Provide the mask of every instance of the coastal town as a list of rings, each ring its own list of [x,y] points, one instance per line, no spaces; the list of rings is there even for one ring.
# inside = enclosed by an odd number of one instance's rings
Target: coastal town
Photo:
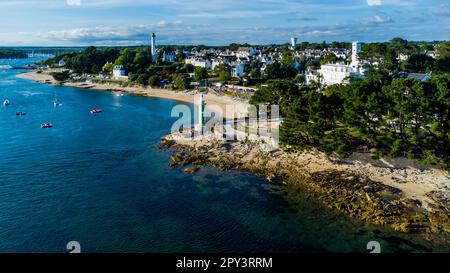
[[[66,67],[72,71],[72,78],[79,79],[87,78],[101,80],[131,81],[147,86],[172,87],[180,89],[189,89],[197,87],[207,87],[216,90],[229,90],[237,94],[245,94],[252,95],[258,86],[265,79],[281,78],[273,72],[286,74],[280,77],[294,78],[298,84],[317,84],[324,86],[348,83],[350,78],[364,78],[366,72],[372,67],[377,67],[383,59],[380,55],[383,48],[382,43],[368,44],[367,49],[361,58],[362,43],[355,41],[351,43],[311,44],[307,42],[299,43],[298,38],[292,37],[289,44],[277,46],[257,46],[232,44],[228,47],[182,46],[157,46],[156,33],[151,33],[147,56],[147,61],[164,67],[168,70],[184,66],[187,81],[179,81],[177,86],[176,81],[164,76],[171,76],[165,71],[153,71],[144,73],[131,68],[117,60],[113,60],[105,63],[102,68],[98,67],[94,73],[86,73],[77,69],[72,69],[70,60],[73,53],[59,52],[57,57],[38,67],[44,69],[59,67]],[[391,41],[399,46],[399,50],[395,54],[395,62],[407,64],[409,60],[419,62],[421,67],[412,67],[399,72],[397,77],[418,79],[426,82],[434,69],[426,65],[432,63],[436,58],[436,50],[440,43],[414,44],[398,37]],[[153,72],[161,77],[151,77]],[[378,52],[373,50],[378,46]],[[187,86],[179,83],[189,83]]]
[[[59,52],[55,57],[34,65],[34,70],[18,76],[44,83],[135,94],[144,96],[167,98],[196,104],[200,114],[196,122],[203,126],[205,101],[208,108],[217,104],[223,110],[214,124],[215,132],[211,135],[203,135],[193,139],[175,131],[163,139],[162,146],[173,151],[171,167],[181,166],[186,173],[194,174],[203,166],[212,165],[222,170],[233,169],[249,171],[265,177],[270,181],[281,181],[289,185],[295,185],[302,181],[301,185],[332,209],[358,219],[389,226],[401,232],[435,234],[446,242],[449,229],[448,208],[449,194],[449,176],[446,170],[449,166],[448,137],[449,124],[448,113],[450,43],[446,42],[417,43],[395,38],[385,43],[338,42],[318,43],[299,42],[297,38],[291,38],[289,43],[282,45],[253,46],[248,44],[233,44],[221,47],[157,45],[156,34],[151,33],[149,46],[134,48],[100,48],[90,47],[78,52]],[[275,149],[266,146],[271,142],[262,139],[258,131],[267,130],[267,124],[249,122],[248,110],[263,105],[278,105],[281,119],[276,119],[278,137]],[[226,126],[238,135],[229,148],[229,138],[224,138]],[[253,138],[248,130],[255,127],[258,138]],[[225,110],[228,105],[233,105],[233,113]],[[194,100],[201,95],[200,103]]]

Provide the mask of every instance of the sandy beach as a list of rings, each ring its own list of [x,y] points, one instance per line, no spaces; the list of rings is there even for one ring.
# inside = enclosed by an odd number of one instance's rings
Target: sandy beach
[[[110,83],[106,84],[100,83],[73,82],[59,83],[53,79],[53,77],[47,72],[37,73],[36,70],[16,75],[19,78],[31,80],[45,84],[51,84],[97,90],[116,92],[126,92],[131,94],[149,97],[162,98],[189,103],[196,104],[196,93],[192,91],[190,92],[177,92],[165,89],[158,89],[147,87],[124,87],[117,84]],[[239,118],[246,115],[249,104],[246,102],[237,100],[227,96],[221,96],[211,93],[209,93],[204,96],[207,109],[213,110],[217,111],[218,115],[228,119],[234,117]],[[234,111],[227,113],[227,107],[232,107]]]

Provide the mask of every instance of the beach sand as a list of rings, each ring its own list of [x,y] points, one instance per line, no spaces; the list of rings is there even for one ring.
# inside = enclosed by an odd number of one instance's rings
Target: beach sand
[[[193,91],[189,92],[177,92],[165,89],[158,89],[147,87],[123,87],[113,83],[108,84],[98,83],[74,82],[67,82],[62,84],[55,81],[51,75],[47,72],[37,73],[37,70],[16,75],[19,78],[31,80],[41,83],[75,87],[98,90],[116,92],[124,92],[137,95],[149,97],[162,98],[188,103],[196,104],[197,99],[196,92]],[[243,101],[234,99],[230,97],[217,95],[210,92],[204,96],[206,104],[206,109],[212,111],[216,111],[218,117],[223,117],[228,119],[233,117],[240,118],[245,116],[248,110],[249,104]],[[234,110],[227,112],[227,107]]]

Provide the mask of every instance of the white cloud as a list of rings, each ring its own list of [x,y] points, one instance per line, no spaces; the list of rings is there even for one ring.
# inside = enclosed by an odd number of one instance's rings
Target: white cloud
[[[369,19],[364,22],[365,25],[379,25],[393,22],[393,19],[389,16],[385,15],[381,14],[383,15],[376,15],[372,18]]]
[[[82,3],[81,0],[66,0],[67,5],[72,6],[81,6]]]
[[[382,4],[382,1],[380,0],[367,0],[367,4],[370,6],[378,6]]]

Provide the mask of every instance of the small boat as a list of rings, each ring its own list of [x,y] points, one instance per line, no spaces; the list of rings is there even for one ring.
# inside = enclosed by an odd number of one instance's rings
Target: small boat
[[[5,106],[5,107],[10,105],[10,102],[7,98],[5,101],[4,99],[3,106]]]
[[[54,98],[53,103],[55,107],[63,106],[61,105],[63,104],[59,102],[56,95],[56,91],[54,94]]]
[[[89,112],[92,114],[96,114],[101,113],[104,111],[101,109],[94,109]]]
[[[50,123],[43,123],[42,125],[41,123],[41,128],[51,128],[54,126]]]
[[[16,116],[24,116],[27,114],[24,112],[16,112]]]

